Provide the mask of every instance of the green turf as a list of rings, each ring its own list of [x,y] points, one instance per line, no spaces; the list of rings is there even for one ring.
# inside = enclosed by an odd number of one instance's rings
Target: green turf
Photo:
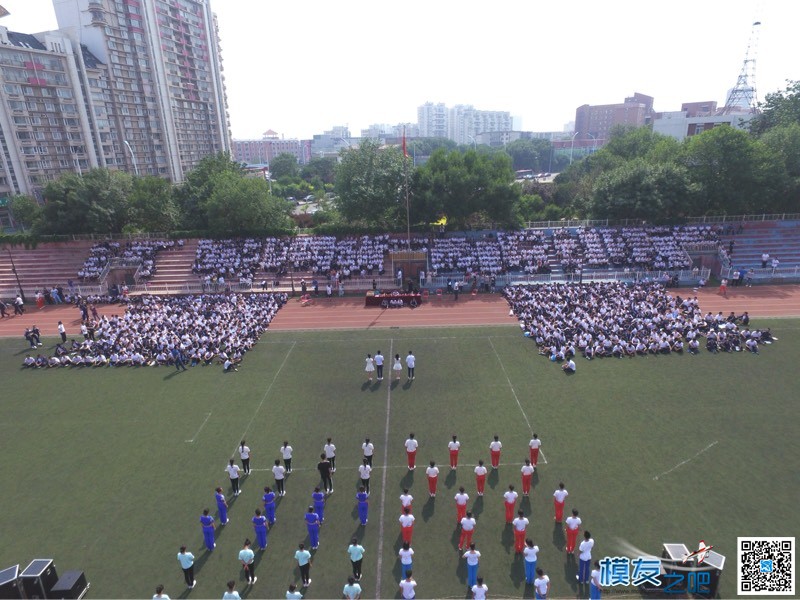
[[[542,439],[544,456],[530,501],[522,505],[531,518],[530,533],[541,549],[539,564],[551,577],[554,597],[576,596],[574,567],[565,562],[562,533],[552,524],[552,492],[562,479],[570,492],[567,508],[577,507],[596,541],[594,557],[621,554],[623,540],[647,552],[659,553],[663,542],[711,542],[728,560],[722,580],[722,597],[735,595],[736,536],[797,535],[796,502],[800,498],[797,401],[798,320],[769,321],[780,342],[763,349],[761,355],[709,355],[578,362],[578,374],[568,378],[513,327],[323,332],[268,332],[237,373],[224,375],[219,367],[198,367],[180,375],[167,368],[22,371],[18,368],[26,351],[22,338],[0,342],[0,437],[3,446],[0,568],[40,557],[53,557],[59,570],[84,569],[91,584],[90,597],[148,597],[159,582],[173,598],[187,595],[175,555],[182,542],[198,557],[196,597],[221,597],[227,579],[236,578],[244,597],[281,597],[298,575],[293,556],[297,543],[306,538],[302,517],[317,479],[314,468],[326,436],[332,436],[338,448],[338,468],[307,597],[339,597],[350,568],[345,550],[353,534],[366,546],[364,594],[375,597],[377,558],[382,551],[381,597],[398,597],[399,495],[406,484],[415,496],[414,570],[420,597],[464,597],[466,569],[456,550],[454,492],[464,484],[478,522],[475,539],[482,556],[480,569],[492,596],[527,597],[521,561],[514,558],[511,531],[504,527],[501,494],[509,483],[519,486],[519,466],[503,466],[490,476],[483,503],[477,500],[471,465],[487,455],[493,433],[501,436],[504,463],[520,463],[526,455],[530,432],[524,414]],[[252,537],[251,519],[283,438],[294,445],[296,472],[290,476],[267,551],[257,559],[259,580],[252,592],[245,588],[236,557],[245,536]],[[214,509],[213,487],[228,483],[223,468],[244,432],[253,453],[254,474],[244,481],[242,495],[231,502],[232,523],[220,530],[214,553],[204,553],[198,517],[205,506]],[[385,354],[415,352],[418,362],[416,382],[390,386],[388,381],[364,385],[363,357],[380,349]],[[353,509],[361,442],[366,435],[376,443],[375,466],[382,466],[388,449],[385,493],[380,468],[374,471],[369,526],[360,529]],[[437,500],[428,502],[423,468],[408,474],[402,443],[412,430],[420,441],[419,465],[435,458],[442,468]],[[447,470],[447,443],[454,432],[462,440],[462,466],[455,475]],[[385,496],[384,543],[379,549],[379,514]],[[388,400],[391,405],[388,442],[384,437]],[[654,480],[686,459],[693,460]]]

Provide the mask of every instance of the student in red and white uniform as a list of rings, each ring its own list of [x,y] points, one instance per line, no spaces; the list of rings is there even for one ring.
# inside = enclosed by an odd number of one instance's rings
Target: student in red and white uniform
[[[533,474],[535,469],[531,464],[531,460],[526,459],[524,464],[521,468],[522,490],[523,496],[528,496],[530,492],[531,488],[531,483]]]
[[[508,490],[504,493],[505,515],[506,524],[511,524],[514,518],[515,506],[518,496],[518,494],[515,490],[513,485],[509,485]]]
[[[457,436],[453,434],[452,439],[448,444],[449,453],[450,459],[450,468],[455,469],[457,468],[459,452],[461,443],[457,440]]]
[[[519,510],[517,513],[517,517],[513,519],[512,524],[514,532],[514,545],[515,553],[520,554],[522,553],[525,546],[526,531],[529,521],[524,515],[523,511]]]
[[[472,542],[472,537],[475,529],[476,521],[473,516],[473,514],[470,510],[460,521],[461,531],[458,547],[459,550],[469,547]]]
[[[430,461],[429,466],[426,470],[427,477],[430,497],[435,497],[436,495],[439,471],[438,467],[436,467],[435,461]]]
[[[499,436],[495,435],[493,440],[490,444],[491,465],[493,469],[497,469],[499,465],[502,444],[499,440]]]
[[[565,520],[566,547],[565,549],[567,553],[574,553],[580,527],[582,522],[578,515],[579,514],[577,509],[572,509],[572,515]]]
[[[413,471],[415,468],[415,464],[416,454],[418,446],[418,442],[415,437],[413,432],[409,434],[409,438],[405,442],[405,447],[407,455],[408,469]]]
[[[454,496],[457,510],[456,522],[457,520],[457,526],[461,521],[466,515],[467,509],[467,503],[470,497],[465,492],[464,486],[459,487],[459,492]]]
[[[529,443],[530,455],[530,460],[533,466],[536,467],[538,463],[538,458],[541,445],[541,441],[536,433],[534,433],[532,438]]]
[[[479,460],[477,465],[474,470],[476,477],[477,496],[483,496],[484,494],[485,485],[487,472],[488,471],[484,464],[483,460]]]
[[[559,488],[555,490],[553,494],[554,500],[554,507],[555,515],[554,519],[556,523],[561,523],[563,519],[563,512],[566,498],[569,494],[565,487],[564,482],[559,482]]]
[[[399,518],[401,529],[401,534],[403,542],[407,542],[410,546],[412,540],[413,528],[415,518],[407,507]]]
[[[403,492],[400,496],[401,506],[401,513],[403,513],[407,507],[410,513],[412,509],[413,496],[409,492],[408,488],[404,488]]]

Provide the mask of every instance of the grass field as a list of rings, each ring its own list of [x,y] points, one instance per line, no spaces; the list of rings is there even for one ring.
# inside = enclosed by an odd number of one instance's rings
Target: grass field
[[[3,450],[0,568],[42,557],[54,558],[59,571],[82,568],[91,584],[90,597],[149,597],[159,582],[172,597],[221,597],[227,579],[236,578],[244,598],[283,597],[288,583],[300,581],[292,554],[306,535],[302,517],[317,479],[315,466],[326,436],[333,437],[338,449],[334,493],[328,501],[319,551],[315,552],[307,598],[338,597],[350,571],[346,547],[355,534],[366,548],[363,587],[365,597],[398,597],[399,493],[407,485],[415,497],[414,571],[419,597],[465,597],[466,568],[456,549],[454,493],[464,484],[478,522],[474,541],[482,554],[480,571],[493,597],[532,597],[503,518],[502,493],[510,482],[519,487],[519,471],[532,430],[544,441],[533,494],[521,504],[531,520],[529,532],[540,548],[539,563],[551,577],[553,597],[576,597],[575,565],[564,560],[562,532],[553,523],[551,494],[561,480],[570,492],[566,509],[577,508],[596,542],[593,558],[621,554],[623,541],[651,553],[660,553],[662,542],[712,543],[727,559],[720,595],[735,595],[736,536],[797,535],[800,461],[797,407],[798,320],[770,321],[779,342],[763,349],[761,355],[711,355],[579,362],[577,375],[567,378],[513,327],[402,329],[375,331],[269,332],[236,373],[224,375],[217,366],[177,374],[169,368],[20,371],[25,350],[23,340],[0,340],[0,438]],[[269,469],[284,438],[295,447],[295,472],[290,476],[265,553],[258,555],[258,584],[246,589],[236,556],[245,537],[254,539],[250,521],[266,484],[273,484]],[[205,506],[214,509],[213,487],[228,484],[223,469],[243,436],[253,450],[253,474],[244,480],[240,497],[230,500],[232,523],[218,530],[216,551],[204,553],[198,517]],[[364,382],[363,357],[380,349],[385,355],[415,351],[418,367],[414,383]],[[377,444],[368,527],[359,528],[354,503],[361,443],[367,435]],[[419,466],[434,458],[442,468],[439,495],[429,501],[423,467],[409,474],[402,444],[411,430],[420,439]],[[489,476],[485,497],[476,499],[472,466],[487,455],[493,433],[504,443],[501,468]],[[175,554],[182,543],[196,555],[196,590],[187,593]],[[449,472],[446,444],[453,433],[462,440],[461,468]]]

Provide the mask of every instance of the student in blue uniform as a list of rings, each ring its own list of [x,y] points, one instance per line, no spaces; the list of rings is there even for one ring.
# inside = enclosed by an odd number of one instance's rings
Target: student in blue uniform
[[[311,549],[317,549],[319,545],[319,537],[320,523],[319,515],[315,512],[313,506],[309,506],[305,515],[305,520],[310,540]]]
[[[200,518],[205,545],[208,550],[212,551],[216,545],[214,538],[214,532],[215,528],[214,521],[214,517],[210,515],[210,511],[207,507],[203,512]]]
[[[263,500],[266,519],[271,527],[276,522],[275,512],[276,507],[275,502],[276,495],[268,485],[264,490]]]
[[[267,545],[267,532],[268,526],[266,517],[262,515],[261,509],[255,509],[255,515],[252,519],[257,544],[262,551],[266,549]]]
[[[364,486],[361,486],[356,494],[357,506],[357,510],[361,525],[364,526],[368,523],[368,495]]]
[[[219,516],[219,520],[221,525],[226,525],[228,522],[228,518],[227,514],[228,506],[222,487],[217,487],[215,490],[215,497],[218,509]]]
[[[312,497],[314,510],[318,515],[321,523],[324,522],[325,496],[321,491],[319,487],[315,487],[312,493]]]

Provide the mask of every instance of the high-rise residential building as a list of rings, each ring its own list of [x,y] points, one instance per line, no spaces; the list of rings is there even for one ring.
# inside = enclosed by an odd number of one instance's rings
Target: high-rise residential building
[[[513,127],[513,120],[509,112],[503,111],[491,111],[479,110],[470,105],[457,105],[449,109],[442,103],[434,104],[430,102],[418,107],[418,125],[420,137],[444,137],[461,144],[469,144],[474,143],[478,134],[501,131],[511,131]]]
[[[27,194],[39,197],[44,186],[65,172],[80,173],[84,170],[113,163],[114,159],[109,124],[103,111],[93,112],[86,100],[90,97],[103,97],[106,68],[86,47],[75,45],[62,31],[48,32],[34,35],[10,31],[5,27],[0,27],[0,83],[2,87],[0,98],[0,201],[16,194]]]
[[[310,159],[310,142],[296,139],[281,139],[278,134],[272,130],[268,130],[262,139],[254,140],[232,140],[232,156],[235,161],[251,164],[268,164],[276,157],[281,154],[292,154],[297,160],[298,164],[306,164]]]
[[[107,68],[107,85],[102,94],[87,96],[87,103],[94,116],[108,121],[114,161],[108,165],[124,168],[128,171],[167,177],[177,184],[203,157],[230,150],[230,129],[216,17],[211,11],[209,0],[53,0],[59,28],[73,39],[73,45],[81,44]]]
[[[420,137],[427,137],[444,138],[448,137],[448,108],[442,103],[437,103],[427,102],[423,105],[417,108],[419,132]]]
[[[594,143],[602,143],[609,138],[611,130],[618,125],[642,126],[651,123],[653,116],[653,98],[643,94],[637,93],[630,97],[625,99],[623,103],[603,105],[584,105],[576,108],[575,131],[579,139],[593,139]]]

